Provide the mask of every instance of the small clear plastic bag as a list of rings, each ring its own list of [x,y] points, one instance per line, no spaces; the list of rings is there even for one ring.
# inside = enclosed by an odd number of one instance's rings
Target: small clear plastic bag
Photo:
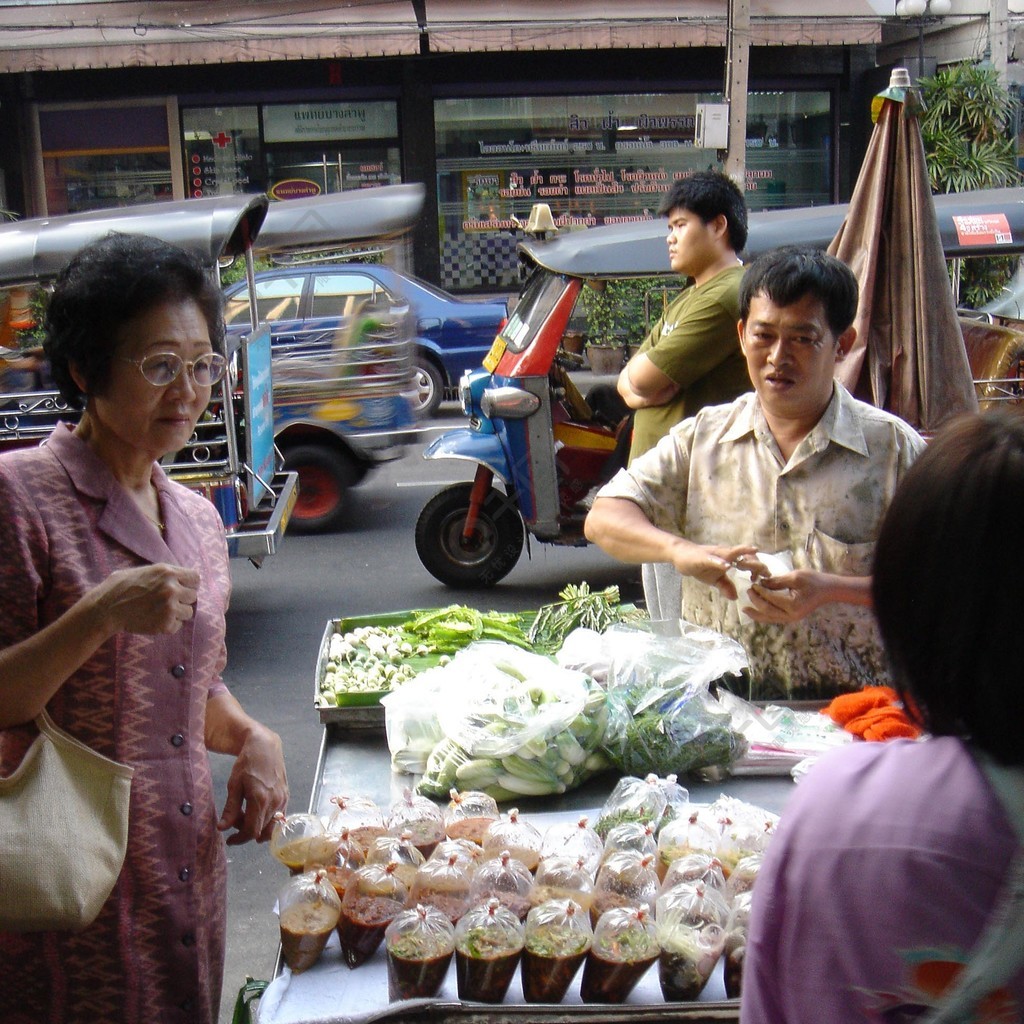
[[[328,823],[328,831],[335,833],[348,829],[350,835],[364,850],[368,850],[374,839],[386,833],[387,826],[384,812],[374,801],[366,797],[339,794],[332,797],[331,802],[335,805],[335,809]]]
[[[721,864],[714,855],[701,851],[695,851],[674,860],[668,865],[660,890],[661,894],[681,883],[701,883],[727,896],[727,882]]]
[[[538,829],[528,821],[520,818],[518,808],[511,808],[506,816],[491,823],[484,834],[483,847],[485,854],[492,856],[498,855],[504,850],[508,850],[514,858],[525,864],[531,871],[535,871],[539,862],[542,836]]]
[[[414,843],[425,858],[429,857],[438,843],[445,837],[444,821],[441,809],[429,798],[415,794],[411,789],[406,788],[401,798],[391,804],[387,817],[387,827],[390,834],[398,834],[406,830],[411,832]]]
[[[603,853],[603,840],[589,824],[589,816],[583,815],[574,822],[558,822],[551,825],[544,831],[541,848],[541,860],[554,856],[568,857],[574,860],[581,858],[593,878],[600,864]]]
[[[654,822],[643,823],[639,822],[624,822],[610,829],[605,839],[603,858],[602,863],[611,855],[622,850],[630,850],[645,855],[657,855],[657,828]]]
[[[279,811],[274,817],[274,824],[269,845],[270,853],[294,874],[302,872],[307,861],[307,856],[311,841],[323,838],[326,830],[321,818],[315,814],[299,813],[287,815]]]
[[[389,1001],[434,997],[441,989],[454,952],[455,938],[454,927],[445,914],[433,907],[418,904],[397,915],[386,928],[384,938],[388,967]]]
[[[694,811],[687,817],[677,819],[664,827],[658,835],[658,867],[659,875],[663,880],[670,864],[674,861],[691,853],[702,853],[712,856],[716,856],[719,844],[720,835],[716,822]]]
[[[725,959],[724,981],[727,998],[740,998],[742,990],[742,977],[752,901],[752,891],[746,891],[736,895],[732,903],[726,925],[725,945],[724,949]]]
[[[604,861],[597,874],[591,911],[592,920],[596,922],[604,912],[614,907],[635,907],[653,905],[658,893],[659,881],[656,871],[656,858],[654,854],[643,855],[634,850],[623,850],[613,854]]]
[[[615,907],[602,915],[594,929],[594,937],[584,965],[580,993],[583,1003],[617,1004],[624,1002],[643,976],[658,959],[659,949],[655,928],[654,917],[647,905],[639,908]]]
[[[351,837],[346,828],[338,836],[327,835],[310,843],[306,871],[322,867],[337,892],[339,898],[343,898],[349,879],[353,873],[365,865],[365,852]]]
[[[425,858],[413,841],[412,832],[404,831],[398,836],[385,834],[374,839],[366,854],[366,864],[394,864],[396,874],[406,886],[410,886],[418,868],[425,863]]]
[[[740,894],[752,891],[763,862],[763,853],[753,853],[738,860],[730,873],[726,886],[726,894],[731,901]]]
[[[475,869],[475,861],[462,856],[455,850],[446,858],[436,856],[440,845],[430,859],[417,870],[410,889],[410,901],[431,906],[443,913],[454,925],[471,906],[470,888],[472,875]]]
[[[444,814],[446,836],[451,839],[460,838],[468,839],[480,845],[487,828],[500,817],[497,803],[494,798],[483,792],[470,790],[462,792],[453,789],[450,793],[450,800]]]
[[[307,970],[316,963],[338,921],[341,909],[341,901],[323,869],[295,875],[278,891],[278,907],[282,957],[291,971],[297,973]]]
[[[354,968],[366,962],[381,945],[387,925],[405,908],[409,890],[395,873],[395,864],[370,864],[357,870],[349,879],[342,905],[337,928],[343,954],[348,966]]]
[[[496,898],[505,907],[515,913],[519,920],[525,920],[530,908],[530,895],[534,882],[533,875],[525,864],[513,857],[509,851],[504,850],[498,856],[483,860],[478,864],[471,880],[470,889],[471,902],[477,904],[486,902],[489,898]]]
[[[490,1003],[500,1003],[504,998],[518,966],[525,941],[524,925],[514,913],[493,897],[483,905],[472,908],[460,920],[456,928],[456,967],[459,999]]]
[[[659,778],[652,773],[643,778],[628,776],[621,778],[611,792],[601,808],[594,829],[604,841],[613,827],[627,822],[654,823],[659,826],[668,801],[668,795]]]
[[[589,913],[593,898],[594,878],[582,857],[575,858],[559,856],[553,856],[542,859],[535,874],[534,885],[531,891],[531,904],[536,905],[553,900],[571,899]]]
[[[665,1001],[691,1001],[697,999],[707,982],[724,949],[728,905],[721,894],[701,883],[681,883],[659,896],[656,906],[657,933],[660,950],[659,963],[659,980]]]
[[[583,962],[593,940],[593,933],[587,912],[571,899],[546,901],[532,908],[526,920],[524,946],[521,973],[524,998],[527,1003],[557,1003],[562,1000]]]

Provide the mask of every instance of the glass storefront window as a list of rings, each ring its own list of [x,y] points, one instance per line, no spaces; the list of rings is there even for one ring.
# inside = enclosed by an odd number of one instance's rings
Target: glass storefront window
[[[340,191],[401,182],[399,152],[394,142],[398,134],[397,105],[392,101],[349,101],[293,104],[268,104],[263,108],[264,140],[268,147],[267,162],[269,189],[272,195],[286,198],[290,195]]]
[[[38,108],[47,215],[55,215],[155,201],[173,196],[166,105],[161,102],[130,106],[74,105]]]
[[[207,196],[259,192],[265,188],[261,157],[260,131],[258,106],[199,107],[182,110],[186,195],[196,198]]]
[[[397,146],[379,146],[364,145],[355,147],[274,147],[266,152],[267,175],[271,194],[282,198],[301,189],[303,181],[309,183],[309,194],[329,193],[370,186],[396,184],[401,182],[399,151]]]
[[[388,101],[287,103],[222,107],[183,107],[182,118],[188,195],[195,196],[265,191],[278,200],[401,182],[396,103]]]
[[[719,94],[687,93],[583,96],[460,98],[434,101],[443,285],[457,291],[515,288],[517,281],[515,218],[525,221],[534,202],[547,202],[560,229],[651,218],[672,181],[717,163],[717,152],[695,145],[697,105],[723,102]],[[832,202],[830,156],[832,112],[829,92],[752,92],[748,99],[746,192],[751,210]]]

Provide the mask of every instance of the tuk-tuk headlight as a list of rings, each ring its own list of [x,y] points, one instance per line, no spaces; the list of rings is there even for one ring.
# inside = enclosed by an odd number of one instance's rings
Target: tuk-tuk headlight
[[[540,399],[536,394],[512,386],[484,390],[480,402],[481,411],[489,418],[523,419],[532,415],[540,408]]]
[[[459,398],[462,411],[464,415],[469,416],[473,415],[473,401],[471,383],[467,375],[464,374],[460,381],[459,394]]]
[[[491,375],[486,370],[480,369],[465,370],[460,380],[459,392],[460,402],[464,415],[472,418],[480,412],[480,397],[491,380]]]

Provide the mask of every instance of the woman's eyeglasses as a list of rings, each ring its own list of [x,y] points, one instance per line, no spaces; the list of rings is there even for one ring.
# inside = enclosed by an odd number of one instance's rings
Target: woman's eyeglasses
[[[118,357],[124,361],[136,365],[147,382],[157,387],[167,386],[177,379],[183,370],[187,369],[194,384],[198,387],[211,387],[220,381],[224,376],[227,364],[225,357],[217,353],[210,353],[203,355],[192,361],[184,361],[177,353],[152,353],[140,360]]]

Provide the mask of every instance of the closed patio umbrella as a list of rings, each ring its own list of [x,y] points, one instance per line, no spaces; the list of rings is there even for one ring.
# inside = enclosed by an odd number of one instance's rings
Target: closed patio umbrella
[[[978,405],[949,279],[930,189],[918,117],[922,102],[905,69],[894,69],[888,90],[881,94],[881,108],[844,222],[828,248],[853,269],[860,285],[860,301],[855,324],[858,334],[853,350],[837,368],[837,378],[859,397],[893,413],[925,433],[933,433],[944,420],[958,413],[977,410]]]

